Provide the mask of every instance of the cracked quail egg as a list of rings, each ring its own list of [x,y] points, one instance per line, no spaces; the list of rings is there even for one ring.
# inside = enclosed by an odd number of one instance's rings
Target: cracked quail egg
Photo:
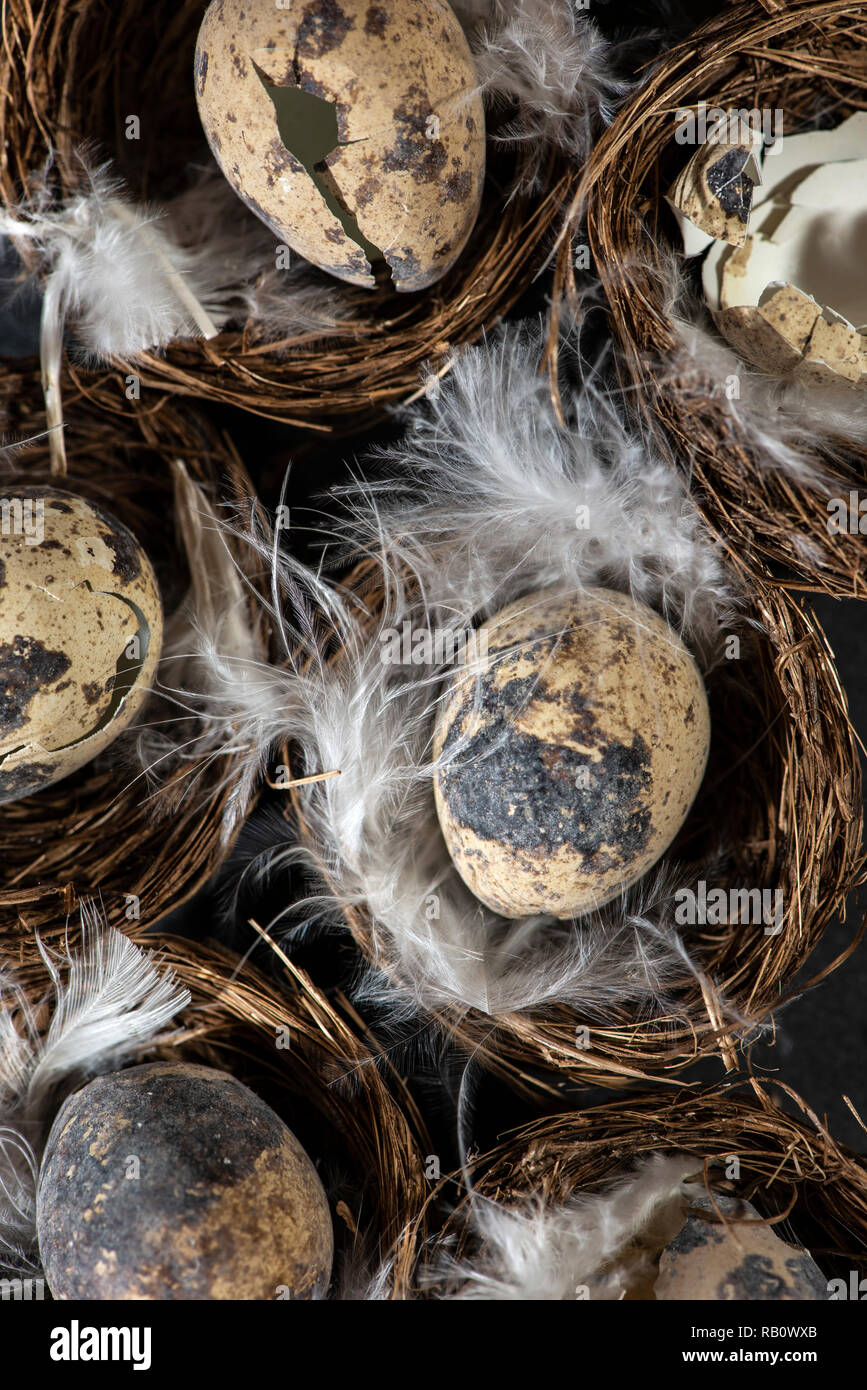
[[[469,44],[454,13],[444,0],[285,0],[212,0],[199,31],[195,59],[195,86],[201,122],[216,160],[240,199],[285,243],[316,266],[352,284],[374,287],[380,279],[400,291],[418,291],[434,283],[453,265],[467,241],[479,212],[485,168],[485,117]]]
[[[75,772],[104,749],[130,724],[146,697],[161,650],[162,610],[156,579],[149,560],[129,530],[101,506],[65,491],[35,487],[7,490],[0,505],[0,803],[30,795]]]

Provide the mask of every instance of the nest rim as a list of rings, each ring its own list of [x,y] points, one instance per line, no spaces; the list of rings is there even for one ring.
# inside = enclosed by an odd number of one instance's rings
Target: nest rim
[[[465,1169],[444,1179],[432,1200],[446,1210],[432,1237],[420,1223],[413,1235],[415,1259],[411,1275],[402,1285],[401,1297],[431,1296],[418,1282],[419,1271],[440,1246],[463,1263],[479,1248],[470,1219],[473,1199],[483,1198],[515,1209],[532,1197],[551,1207],[576,1195],[599,1193],[630,1174],[638,1161],[655,1153],[694,1155],[707,1191],[711,1191],[710,1165],[737,1156],[741,1171],[737,1180],[715,1180],[749,1202],[756,1200],[768,1213],[764,1222],[782,1228],[784,1240],[800,1242],[798,1224],[827,1236],[827,1247],[809,1243],[810,1254],[867,1270],[867,1159],[833,1138],[827,1127],[792,1088],[777,1078],[741,1079],[696,1090],[681,1088],[674,1096],[651,1089],[577,1111],[562,1111],[523,1124],[503,1135],[488,1152],[469,1154]],[[800,1114],[781,1109],[768,1087],[777,1087]],[[855,1234],[860,1250],[847,1246]]]
[[[688,980],[672,1015],[646,1018],[640,1005],[624,1005],[608,1019],[582,1018],[568,1005],[490,1015],[473,1008],[427,1007],[424,1012],[454,1044],[519,1091],[549,1090],[552,1075],[580,1084],[622,1087],[664,1076],[673,1085],[676,1075],[706,1056],[719,1056],[728,1072],[736,1068],[738,1051],[760,1023],[771,1022],[773,1011],[839,967],[856,948],[867,929],[867,917],[837,958],[808,983],[793,989],[794,980],[836,912],[845,913],[845,897],[865,882],[861,777],[855,734],[827,641],[817,619],[786,591],[754,580],[748,610],[760,618],[764,635],[757,651],[757,676],[764,682],[767,747],[773,754],[770,781],[763,765],[753,786],[766,795],[762,815],[750,821],[743,838],[757,845],[755,886],[787,883],[782,929],[774,935],[754,927],[750,954],[742,950],[744,926],[736,922],[703,927],[714,949],[696,955],[707,974],[727,971],[717,985]],[[398,960],[383,950],[383,943],[364,908],[348,906],[342,918],[364,959],[401,989],[408,984]],[[357,597],[360,609],[374,617],[382,596],[375,560],[361,560],[340,586]],[[312,846],[304,812],[304,792],[294,788],[290,794],[300,842]],[[749,1023],[741,1030],[725,1020],[720,992]],[[579,1025],[588,1025],[592,1046],[578,1038]],[[684,826],[688,827],[705,794],[704,786]],[[799,720],[784,720],[795,704]],[[733,744],[742,750],[740,725]]]

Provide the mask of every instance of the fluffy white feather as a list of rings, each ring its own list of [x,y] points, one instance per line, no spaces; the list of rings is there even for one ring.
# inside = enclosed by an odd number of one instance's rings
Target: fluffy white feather
[[[166,719],[156,718],[137,732],[136,758],[150,786],[159,789],[182,764],[189,763],[189,776],[174,781],[171,798],[160,802],[163,813],[194,792],[206,765],[231,753],[248,752],[255,746],[245,742],[248,712],[266,662],[266,642],[251,595],[251,573],[242,573],[227,543],[227,528],[203,488],[191,478],[182,460],[173,461],[175,488],[174,513],[183,541],[190,574],[190,588],[181,607],[168,619],[156,685],[172,712]],[[222,834],[229,839],[248,808],[259,769],[255,755],[226,775],[230,778],[229,793],[222,812]]]
[[[696,971],[674,925],[675,890],[682,881],[676,866],[665,863],[617,902],[573,925],[539,917],[510,923],[481,907],[456,873],[439,832],[432,794],[432,732],[445,666],[399,666],[383,660],[384,638],[403,629],[465,628],[528,591],[557,584],[577,590],[600,582],[632,593],[657,607],[682,634],[706,673],[719,660],[724,637],[736,623],[737,600],[711,542],[673,470],[653,459],[602,392],[585,383],[571,398],[567,427],[559,425],[538,372],[539,330],[508,331],[487,347],[467,353],[434,398],[411,414],[407,437],[381,460],[396,465],[394,482],[359,487],[341,536],[346,546],[369,555],[385,597],[381,608],[371,614],[359,595],[331,585],[287,556],[273,554],[275,586],[283,589],[285,664],[254,668],[242,688],[224,671],[225,702],[247,701],[243,735],[264,757],[290,739],[300,753],[297,775],[341,774],[298,791],[308,836],[302,847],[286,836],[260,858],[263,876],[303,863],[323,881],[322,894],[302,906],[329,918],[360,911],[371,924],[374,965],[360,989],[394,1010],[424,1007],[476,1008],[494,1016],[562,1001],[597,1019],[616,1001],[664,1012],[672,988]],[[590,527],[576,527],[576,508],[590,506]]]
[[[261,319],[257,330],[281,336],[308,331],[324,335],[337,329],[337,315],[347,318],[334,291],[302,259],[294,257],[288,270],[277,270],[275,237],[242,205],[217,170],[203,174],[185,193],[161,208],[133,204],[108,164],[97,167],[85,149],[80,154],[80,189],[59,202],[51,194],[50,169],[29,203],[0,215],[0,230],[28,243],[38,254],[46,282],[47,316],[59,332],[68,323],[85,355],[98,361],[118,355],[129,359],[182,337],[211,336],[231,319],[243,325],[250,317]]]
[[[481,89],[494,113],[514,107],[509,119],[489,132],[491,140],[517,146],[526,159],[520,178],[524,187],[536,186],[552,149],[557,149],[577,165],[583,164],[599,132],[611,119],[630,86],[614,74],[612,47],[574,0],[463,0],[457,11],[470,40]]]
[[[65,1089],[91,1073],[117,1066],[164,1030],[174,1015],[189,1003],[190,993],[177,985],[171,973],[158,968],[151,953],[143,951],[114,928],[105,927],[93,907],[82,907],[82,945],[61,959],[40,946],[50,983],[53,1008],[47,1031],[41,1032],[24,993],[8,978],[0,982],[0,1269],[16,1272],[38,1269],[35,1239],[35,1198],[39,1156],[54,1112]]]
[[[435,1290],[438,1297],[453,1300],[524,1301],[591,1299],[618,1300],[642,1275],[653,1274],[653,1239],[646,1249],[628,1247],[653,1231],[662,1231],[665,1241],[672,1239],[687,1212],[689,1188],[685,1181],[701,1167],[695,1158],[655,1154],[641,1163],[635,1173],[598,1194],[580,1194],[558,1205],[546,1205],[540,1198],[530,1197],[521,1205],[505,1205],[471,1194],[468,1216],[477,1252],[473,1258],[460,1260],[441,1248],[421,1271],[420,1283]]]
[[[653,271],[662,297],[664,315],[674,326],[678,341],[674,352],[652,366],[667,395],[679,397],[685,409],[711,398],[725,414],[733,435],[753,467],[776,471],[799,485],[827,494],[833,490],[833,463],[844,456],[847,441],[862,446],[867,445],[867,403],[864,392],[842,386],[810,386],[763,372],[741,361],[714,327],[707,312],[692,289],[688,264],[678,251],[658,249]],[[793,537],[794,546],[803,548],[811,545],[805,538]]]

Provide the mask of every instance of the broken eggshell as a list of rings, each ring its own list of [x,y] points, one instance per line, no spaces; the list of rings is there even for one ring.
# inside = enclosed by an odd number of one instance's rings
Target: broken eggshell
[[[0,500],[3,523],[0,539],[0,802],[25,797],[70,775],[107,747],[132,721],[146,697],[161,651],[162,609],[155,576],[147,556],[129,530],[103,508],[76,495],[47,488],[8,489]]]
[[[711,720],[700,671],[677,633],[649,606],[612,590],[591,587],[578,594],[545,589],[504,608],[485,625],[486,654],[453,677],[441,702],[434,737],[436,807],[446,844],[455,866],[471,891],[492,910],[510,919],[542,912],[564,919],[601,907],[638,879],[662,856],[680,830],[702,781],[709,750]]]
[[[234,190],[280,239],[321,269],[353,284],[374,287],[376,263],[387,265],[396,290],[417,292],[439,279],[456,261],[478,216],[485,170],[484,113],[469,45],[453,12],[442,0],[303,0],[277,9],[272,0],[213,0],[202,21],[196,49],[195,82],[200,118],[215,157]]]
[[[667,195],[678,219],[687,255],[707,253],[703,267],[703,293],[718,329],[743,359],[766,371],[815,385],[840,384],[863,386],[867,380],[867,301],[862,270],[867,252],[867,163],[862,156],[867,143],[867,113],[857,113],[836,129],[785,137],[757,162],[750,144],[709,144],[697,150]]]

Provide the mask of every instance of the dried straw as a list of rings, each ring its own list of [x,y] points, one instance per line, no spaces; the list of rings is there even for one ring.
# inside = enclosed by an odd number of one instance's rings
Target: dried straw
[[[867,1162],[831,1136],[825,1123],[785,1083],[752,1080],[695,1091],[680,1088],[675,1095],[655,1091],[619,1097],[616,1101],[540,1119],[507,1134],[491,1152],[471,1157],[465,1174],[445,1180],[437,1196],[453,1208],[427,1257],[435,1257],[440,1244],[461,1259],[471,1259],[475,1245],[464,1178],[477,1196],[510,1205],[532,1197],[554,1206],[576,1195],[596,1192],[631,1169],[642,1157],[658,1152],[692,1154],[708,1188],[735,1191],[776,1223],[781,1238],[805,1244],[820,1263],[833,1270],[867,1270]],[[732,1184],[723,1173],[733,1155],[740,1161],[740,1177]],[[420,1255],[425,1233],[420,1225],[415,1243]],[[412,1280],[401,1289],[407,1298],[416,1286]],[[801,1115],[781,1108],[789,1100]]]

